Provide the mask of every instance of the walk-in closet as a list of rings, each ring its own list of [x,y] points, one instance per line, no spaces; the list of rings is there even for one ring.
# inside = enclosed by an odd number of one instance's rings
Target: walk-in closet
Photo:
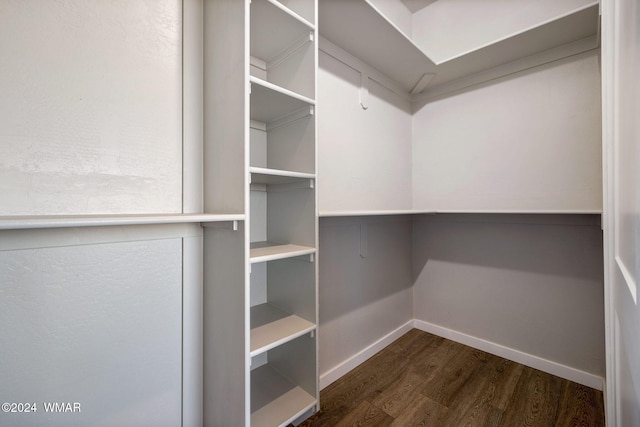
[[[458,0],[0,0],[0,325],[0,395],[4,403],[0,425],[124,425],[258,427],[297,425],[322,408],[322,391],[413,329],[482,351],[603,392],[607,426],[640,426],[640,311],[636,303],[640,235],[638,87],[635,82],[640,66],[640,7],[635,0],[530,0],[469,2]],[[58,411],[44,409],[58,401]]]

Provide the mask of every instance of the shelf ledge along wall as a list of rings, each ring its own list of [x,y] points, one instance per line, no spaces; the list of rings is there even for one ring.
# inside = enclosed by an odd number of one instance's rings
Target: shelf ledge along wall
[[[204,0],[204,63],[205,160],[213,163],[210,176],[205,169],[205,192],[218,209],[245,213],[246,219],[242,239],[229,242],[213,239],[210,247],[205,246],[205,278],[210,270],[210,280],[205,280],[205,338],[204,425],[264,426],[285,425],[305,418],[319,409],[317,354],[317,251],[318,229],[316,175],[316,133],[317,5],[314,0]]]
[[[515,2],[506,20],[490,3],[456,13],[456,18],[475,27],[452,35],[445,20],[435,25],[456,3],[440,0],[411,14],[401,1],[346,1],[322,0],[319,5],[320,50],[319,77],[319,176],[320,242],[324,254],[320,277],[320,358],[321,386],[327,385],[414,326],[600,389],[604,375],[604,338],[602,289],[600,91],[598,64],[598,4],[590,1],[556,2]],[[384,258],[379,247],[391,242],[408,249],[413,267],[404,265],[400,250]],[[370,279],[383,275],[386,263],[399,273],[396,287]],[[436,51],[429,40],[456,36],[455,51]],[[392,319],[377,315],[392,309],[405,313]],[[341,276],[349,278],[342,289],[331,284]],[[410,301],[403,299],[407,280],[413,293]],[[327,307],[336,299],[341,307]],[[410,232],[401,231],[408,220]],[[376,305],[375,313],[366,308]]]
[[[212,261],[204,258],[203,248],[243,227],[244,212],[219,209],[203,193],[203,174],[212,164],[203,160],[203,36],[202,3],[194,0],[151,1],[115,7],[106,2],[82,2],[37,4],[14,2],[4,6],[0,19],[5,36],[0,46],[4,62],[0,76],[6,90],[0,104],[2,114],[0,176],[0,265],[2,313],[2,393],[6,400],[20,402],[65,401],[80,403],[81,411],[72,416],[84,424],[124,425],[143,418],[156,425],[198,426],[203,424],[203,266]],[[30,414],[3,414],[4,423],[62,425],[68,420],[40,410]]]

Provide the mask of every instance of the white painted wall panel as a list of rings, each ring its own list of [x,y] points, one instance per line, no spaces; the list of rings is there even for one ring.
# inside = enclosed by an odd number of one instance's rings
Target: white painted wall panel
[[[431,59],[438,63],[490,44],[569,13],[574,10],[592,3],[592,0],[519,0],[515,1],[489,0],[480,1],[454,0],[438,0],[413,15],[412,21],[413,41],[424,50]]]
[[[182,54],[181,0],[112,1],[4,0],[0,9],[0,58],[0,85],[3,89],[0,108],[0,215],[42,214],[139,213],[172,213],[181,211],[182,131]]]
[[[602,210],[601,158],[600,79],[597,53],[592,52],[538,67],[416,107],[413,119],[413,173],[414,207],[418,209],[461,210],[522,210],[527,211],[562,210]]]
[[[359,103],[360,73],[320,51],[318,125],[319,213],[373,210],[394,210],[411,209],[411,119],[409,102],[369,79],[369,109],[363,110]]]
[[[182,252],[181,239],[98,244],[0,252],[0,349],[0,393],[4,402],[35,402],[39,405],[36,414],[0,413],[0,424],[16,426],[46,425],[50,426],[65,425],[137,426],[141,423],[160,426],[175,426],[181,423]],[[80,402],[82,412],[70,414],[46,414],[42,402]]]
[[[414,278],[414,318],[424,321],[598,376],[604,376],[604,335],[602,240],[598,216],[440,215],[417,217],[414,226],[413,260]]]
[[[320,222],[319,305],[320,324],[319,329],[319,371],[321,376],[413,318],[412,313],[411,240],[411,220],[404,216],[392,217],[322,218]],[[366,237],[361,241],[361,227],[366,227]]]

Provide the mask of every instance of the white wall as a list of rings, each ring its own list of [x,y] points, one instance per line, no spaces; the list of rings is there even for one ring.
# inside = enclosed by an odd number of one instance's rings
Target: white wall
[[[597,51],[583,54],[547,64],[416,106],[413,118],[413,206],[418,209],[461,210],[520,210],[532,212],[550,210],[602,210],[601,171],[601,137],[600,78]]]
[[[374,81],[369,79],[369,108],[363,111],[359,103],[360,73],[323,52],[319,52],[318,135],[319,213],[382,210],[411,209],[411,118],[409,102]]]
[[[416,12],[412,18],[412,32],[413,40],[437,64],[508,37],[545,22],[564,15],[574,10],[589,4],[592,0],[524,0],[510,1],[490,0],[478,1],[456,0],[439,0]]]
[[[412,308],[411,247],[411,219],[405,216],[386,217],[322,218],[320,222],[319,289],[319,368],[321,379],[334,369],[340,369],[341,365],[348,364],[348,358],[355,356],[387,334],[395,330],[413,318]]]
[[[122,2],[73,0],[31,1],[2,1],[0,16],[2,35],[0,42],[0,86],[4,89],[0,101],[0,200],[0,214],[7,215],[117,213],[166,213],[181,212],[182,133],[182,47],[181,0]]]
[[[598,216],[439,214],[415,218],[413,239],[414,311],[416,319],[480,339],[600,377],[604,377],[604,346],[602,240]]]

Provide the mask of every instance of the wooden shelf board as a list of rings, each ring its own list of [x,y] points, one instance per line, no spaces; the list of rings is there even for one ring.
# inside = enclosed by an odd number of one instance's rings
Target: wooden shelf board
[[[201,223],[237,221],[245,220],[245,216],[241,214],[137,214],[133,215],[54,215],[32,216],[8,216],[0,217],[0,230],[17,229],[80,227],[105,226],[136,225],[191,223]]]
[[[250,259],[251,263],[255,263],[276,260],[316,253],[316,249],[312,247],[303,246],[292,244],[284,244],[268,242],[255,242],[251,244],[250,255]]]
[[[264,184],[278,184],[298,181],[302,179],[315,179],[315,174],[299,172],[254,167],[250,167],[251,179],[251,183]]]
[[[286,425],[317,404],[316,399],[305,391],[280,375],[267,364],[255,369],[251,373],[251,426],[256,427],[269,427]]]
[[[313,31],[315,26],[289,9],[280,2],[273,0],[253,0],[251,3],[251,33],[250,37],[251,43],[251,55],[267,62],[274,58],[290,46],[293,41],[297,40],[309,31]]]
[[[250,317],[251,324],[250,353],[251,357],[269,350],[293,339],[312,331],[316,328],[315,324],[299,317],[288,313],[267,303],[252,307]]]

